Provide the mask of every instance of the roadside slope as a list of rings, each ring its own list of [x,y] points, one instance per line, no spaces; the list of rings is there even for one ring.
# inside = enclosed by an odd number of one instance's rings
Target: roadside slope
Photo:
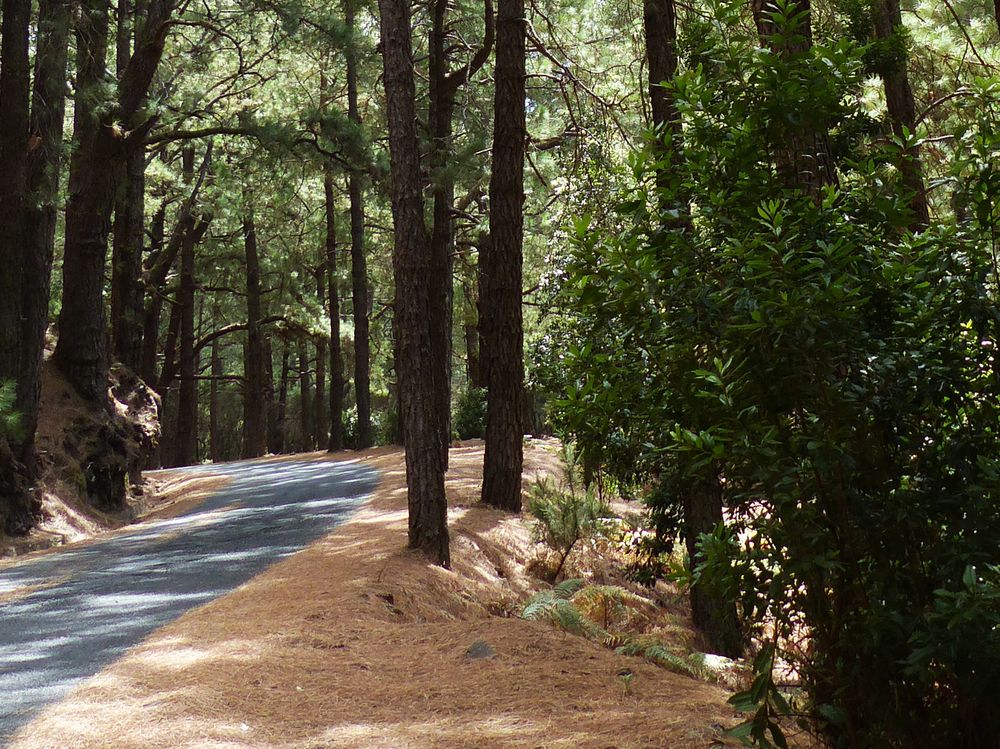
[[[531,543],[525,521],[477,506],[482,446],[453,448],[448,483],[454,570],[434,568],[406,549],[405,478],[401,452],[387,449],[369,451],[362,460],[383,472],[373,501],[329,535],[226,596],[192,611],[156,633],[27,726],[11,746],[20,749],[66,746],[82,749],[212,748],[455,747],[706,747],[718,744],[717,724],[732,721],[724,690],[611,652],[546,625],[507,616],[536,585],[524,571]],[[553,451],[535,442],[526,453],[526,478],[557,470]],[[481,641],[496,653],[490,657],[470,659],[467,649]],[[625,666],[634,674],[626,686],[617,673]]]

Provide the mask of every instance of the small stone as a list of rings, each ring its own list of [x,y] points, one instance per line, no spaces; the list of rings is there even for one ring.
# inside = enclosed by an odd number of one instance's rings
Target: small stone
[[[465,657],[470,660],[475,660],[495,657],[496,651],[486,642],[480,639],[468,647],[465,653]]]

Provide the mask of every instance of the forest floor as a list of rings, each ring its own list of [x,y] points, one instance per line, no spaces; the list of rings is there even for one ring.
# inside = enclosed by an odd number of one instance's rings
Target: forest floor
[[[378,469],[382,479],[372,499],[350,519],[320,541],[281,562],[228,595],[181,616],[42,713],[11,744],[12,749],[163,749],[292,749],[458,747],[686,748],[736,745],[721,736],[721,726],[735,722],[724,688],[626,657],[544,623],[516,618],[525,599],[544,585],[527,572],[537,553],[528,521],[479,506],[482,443],[465,443],[452,449],[448,485],[453,569],[436,568],[405,548],[407,520],[404,464],[399,449],[381,448],[350,456]],[[525,482],[561,471],[556,447],[535,440],[526,450]],[[179,492],[172,503],[194,501]]]

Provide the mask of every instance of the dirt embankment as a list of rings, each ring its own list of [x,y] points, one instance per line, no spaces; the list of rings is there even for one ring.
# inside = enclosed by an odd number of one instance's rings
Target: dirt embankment
[[[373,500],[333,533],[217,601],[182,616],[48,710],[23,730],[11,749],[202,749],[458,748],[475,747],[663,747],[676,748],[723,746],[718,726],[734,721],[724,689],[617,654],[589,641],[516,616],[525,598],[544,585],[526,572],[536,551],[528,522],[478,505],[482,445],[467,444],[452,450],[448,484],[453,570],[435,568],[405,548],[407,522],[404,465],[398,449],[375,449],[360,458],[381,471],[383,477]],[[535,441],[526,452],[526,480],[559,470],[554,447]]]

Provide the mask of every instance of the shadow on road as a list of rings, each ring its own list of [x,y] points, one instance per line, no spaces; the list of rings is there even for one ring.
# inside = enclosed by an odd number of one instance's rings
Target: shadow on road
[[[41,708],[59,698],[156,629],[187,611],[230,591],[280,559],[301,549],[349,517],[376,486],[376,472],[355,462],[278,461],[193,467],[184,471],[231,476],[233,482],[185,515],[138,526],[133,532],[25,562],[0,572],[0,594],[36,585],[40,590],[0,606],[0,745]]]

